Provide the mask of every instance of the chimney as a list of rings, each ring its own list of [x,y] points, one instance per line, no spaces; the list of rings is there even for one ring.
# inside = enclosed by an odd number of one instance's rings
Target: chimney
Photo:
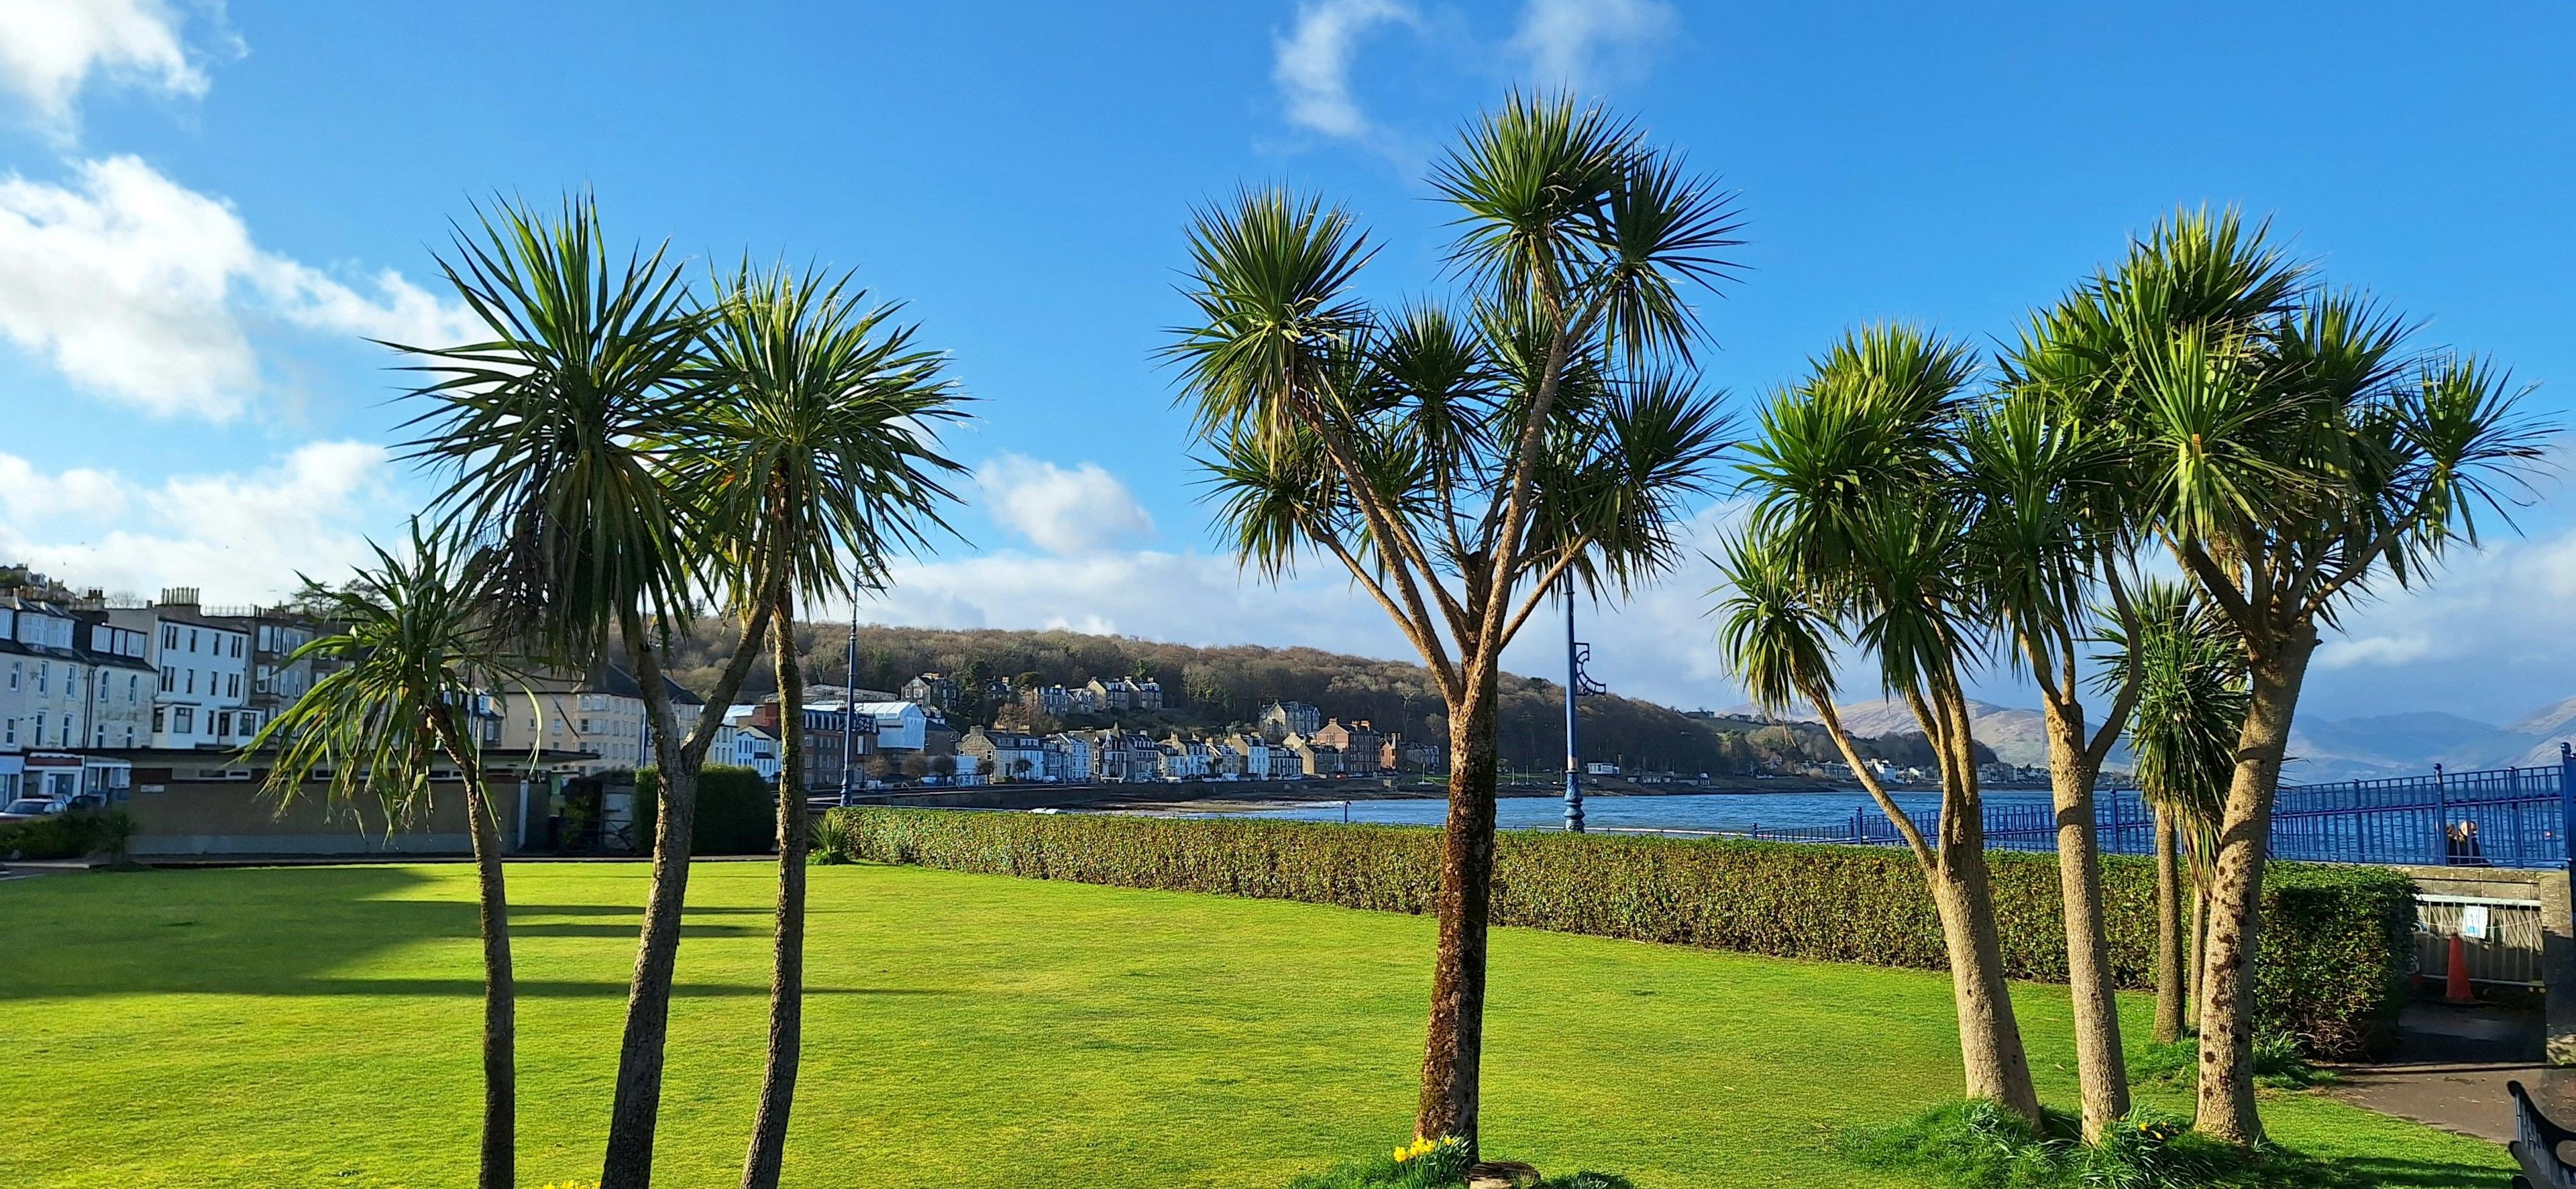
[[[200,589],[193,587],[162,588],[158,604],[165,606],[185,608],[193,610],[200,604]]]

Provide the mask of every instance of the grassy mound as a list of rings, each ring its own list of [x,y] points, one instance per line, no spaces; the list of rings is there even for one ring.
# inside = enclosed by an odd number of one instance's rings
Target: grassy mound
[[[1453,1141],[1416,1141],[1412,1146],[1394,1149],[1388,1156],[1343,1164],[1325,1172],[1301,1176],[1288,1183],[1287,1189],[1461,1189],[1470,1166],[1462,1147]],[[1614,1175],[1587,1171],[1565,1176],[1546,1178],[1538,1183],[1538,1189],[1635,1189],[1630,1180]]]
[[[2316,1162],[2274,1145],[2240,1148],[2192,1135],[2185,1118],[2146,1107],[2121,1119],[2097,1146],[2082,1145],[2075,1117],[2050,1111],[2044,1128],[2037,1128],[1989,1101],[1973,1100],[1943,1105],[1896,1126],[1853,1133],[1846,1141],[1845,1155],[1866,1168],[1911,1174],[1955,1189],[2325,1189],[2350,1185]]]

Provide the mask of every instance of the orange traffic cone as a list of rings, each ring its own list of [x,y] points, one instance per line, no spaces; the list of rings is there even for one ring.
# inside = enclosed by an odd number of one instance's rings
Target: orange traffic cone
[[[2448,967],[2444,1001],[2453,1004],[2471,1004],[2476,1002],[2471,987],[2467,969],[2464,939],[2460,936],[2454,935],[2449,938],[2448,955]]]

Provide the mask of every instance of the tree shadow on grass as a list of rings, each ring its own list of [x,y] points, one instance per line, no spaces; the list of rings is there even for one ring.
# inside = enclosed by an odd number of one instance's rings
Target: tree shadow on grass
[[[432,879],[418,871],[386,866],[190,870],[60,877],[13,888],[7,905],[10,960],[0,962],[0,999],[166,993],[273,995],[393,993],[408,982],[423,994],[480,993],[480,978],[358,980],[337,974],[417,944],[475,939],[479,923],[472,899],[421,899]],[[623,904],[514,904],[513,918],[573,917],[567,921],[513,920],[513,936],[633,939],[641,926],[642,908]],[[769,913],[768,908],[690,907],[684,915],[683,937],[724,940],[767,936],[767,926],[718,919]],[[563,995],[626,994],[624,980],[564,983]],[[701,989],[682,982],[677,994],[768,994],[767,986]],[[544,996],[543,984],[522,983],[523,995]]]
[[[2487,1186],[2504,1189],[2513,1174],[2501,1169],[2449,1161],[2416,1160],[2371,1156],[2359,1156],[2317,1161],[2332,1174],[2332,1185],[2374,1186],[2384,1189],[2466,1189]]]
[[[282,996],[423,997],[451,996],[480,998],[484,988],[480,978],[316,978],[268,986],[257,994]],[[514,988],[519,998],[625,998],[630,988],[626,982],[571,980],[519,980]],[[970,991],[934,988],[823,987],[807,986],[803,993],[809,997],[850,996],[887,997],[970,995]],[[674,998],[769,997],[772,988],[765,984],[714,984],[680,981],[673,986]]]

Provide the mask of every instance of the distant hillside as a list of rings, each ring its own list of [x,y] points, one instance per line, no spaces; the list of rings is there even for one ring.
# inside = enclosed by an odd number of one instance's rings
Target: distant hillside
[[[1993,758],[2020,766],[2045,765],[2047,749],[2043,715],[2038,710],[2007,708],[1971,699],[1968,705],[1973,738],[1992,752]],[[1920,733],[1910,708],[1900,699],[1884,699],[1837,706],[1838,718],[1857,736],[1883,736],[1901,733]],[[2125,746],[2114,750],[2106,766],[2124,770],[2130,763]],[[1740,707],[1730,713],[1751,713],[1750,706]],[[1814,721],[1812,713],[1797,715],[1803,721]]]
[[[2284,779],[2311,782],[2374,778],[2427,773],[2437,762],[2452,772],[2558,764],[2560,742],[2576,741],[2576,698],[2570,698],[2500,727],[2441,711],[2297,722],[2291,738]]]
[[[1336,654],[1313,648],[1199,647],[1060,630],[954,630],[863,625],[858,631],[857,686],[892,690],[922,671],[1069,686],[1132,675],[1152,675],[1166,691],[1165,711],[1115,716],[1116,724],[1152,731],[1213,731],[1251,725],[1262,705],[1274,699],[1310,702],[1332,717],[1367,720],[1412,739],[1445,746],[1445,710],[1424,669],[1416,664]],[[1586,759],[1615,761],[1628,769],[1737,775],[1835,761],[1832,743],[1813,725],[1688,716],[1671,708],[1613,694],[1583,700],[1579,722]],[[1506,675],[1500,694],[1500,745],[1507,767],[1561,769],[1563,746],[1561,686],[1542,679]],[[672,676],[694,690],[708,691],[732,645],[732,631],[710,623],[681,645]],[[844,684],[849,628],[800,626],[796,644],[810,683]],[[1899,763],[1929,762],[1920,736],[1874,742],[1868,751]],[[746,702],[770,695],[774,687],[766,658],[743,688]],[[1109,717],[1079,717],[1060,726],[1110,725]],[[998,707],[967,714],[991,722]]]

